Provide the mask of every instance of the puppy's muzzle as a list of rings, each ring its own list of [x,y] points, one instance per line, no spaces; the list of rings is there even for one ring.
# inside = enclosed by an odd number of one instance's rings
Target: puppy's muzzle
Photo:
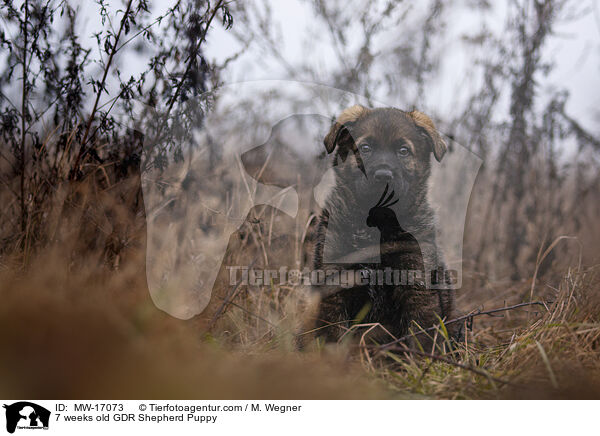
[[[391,170],[387,169],[379,169],[375,171],[374,175],[374,179],[378,182],[389,182],[393,180],[393,173]]]

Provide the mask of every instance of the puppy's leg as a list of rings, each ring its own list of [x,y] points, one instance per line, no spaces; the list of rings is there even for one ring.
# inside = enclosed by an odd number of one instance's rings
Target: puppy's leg
[[[333,294],[323,298],[320,303],[317,318],[316,336],[323,338],[326,342],[336,342],[343,336],[354,323],[358,314],[364,309],[366,305],[370,305],[371,302],[367,288],[363,286],[341,290]]]
[[[316,319],[315,332],[315,336],[322,339],[327,342],[335,342],[340,338],[349,326],[349,316],[342,291],[322,299],[320,303]]]
[[[434,290],[429,290],[421,286],[417,286],[408,293],[405,306],[406,316],[409,322],[409,329],[415,334],[408,342],[408,346],[412,348],[418,348],[422,347],[425,352],[435,352],[435,347],[444,343],[446,339],[438,333],[436,338],[436,332],[432,330],[423,333],[423,331],[439,324],[439,320],[444,316],[440,307],[439,300],[438,291]]]

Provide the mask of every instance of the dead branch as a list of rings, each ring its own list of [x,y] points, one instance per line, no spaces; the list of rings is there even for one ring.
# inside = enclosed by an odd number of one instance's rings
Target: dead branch
[[[547,309],[547,306],[545,302],[537,301],[527,302],[501,308],[492,309],[487,311],[482,311],[480,310],[448,321],[444,321],[444,325],[448,325],[460,322],[466,320],[470,323],[474,317],[485,315],[491,316],[496,313],[507,311],[523,307],[535,305],[540,305]],[[414,334],[406,335],[388,343],[378,346],[379,349],[383,350],[395,345],[414,336],[437,330],[438,326],[433,326],[426,329],[422,329]]]

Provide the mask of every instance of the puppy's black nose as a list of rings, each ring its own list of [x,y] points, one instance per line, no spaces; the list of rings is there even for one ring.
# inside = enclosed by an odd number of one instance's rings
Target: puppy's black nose
[[[384,182],[391,181],[393,178],[393,174],[391,170],[385,169],[379,169],[375,171],[374,176],[375,180],[379,182]]]

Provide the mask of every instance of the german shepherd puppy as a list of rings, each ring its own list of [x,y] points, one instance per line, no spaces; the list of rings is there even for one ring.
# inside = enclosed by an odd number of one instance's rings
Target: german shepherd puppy
[[[434,214],[427,200],[428,182],[431,170],[431,154],[439,163],[446,152],[446,146],[429,117],[417,111],[407,112],[392,108],[368,109],[362,106],[353,106],[342,112],[324,139],[324,144],[328,153],[334,153],[333,162],[336,182],[327,199],[319,220],[314,257],[314,269],[324,271],[327,278],[332,273],[351,270],[360,273],[359,279],[349,287],[328,283],[324,286],[312,286],[321,297],[317,317],[317,334],[329,341],[338,341],[353,323],[379,323],[383,327],[376,338],[392,340],[390,334],[397,338],[408,334],[411,327],[428,328],[442,320],[452,318],[454,307],[454,295],[451,289],[432,289],[424,267],[445,271],[444,261],[436,243]],[[368,236],[379,230],[377,241],[379,257],[368,254],[373,245]]]

